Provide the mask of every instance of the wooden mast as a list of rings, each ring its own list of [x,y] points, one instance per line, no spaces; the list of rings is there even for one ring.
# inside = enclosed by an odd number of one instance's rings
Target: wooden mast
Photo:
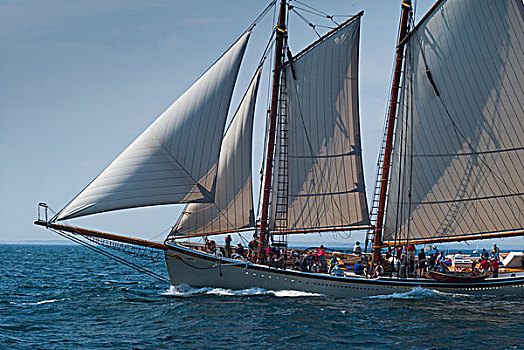
[[[280,77],[283,64],[284,39],[287,35],[286,22],[286,0],[281,0],[281,3],[278,22],[276,29],[275,60],[274,65],[272,91],[267,148],[265,165],[263,197],[261,213],[260,228],[260,234],[257,254],[259,261],[263,260],[264,254],[268,239],[268,227],[269,205],[272,182],[273,160],[275,144],[276,128],[276,123],[277,119],[280,81]]]
[[[395,122],[396,117],[401,76],[403,63],[405,42],[403,39],[407,32],[409,16],[412,8],[411,0],[401,0],[402,6],[401,18],[399,35],[398,39],[399,41],[396,52],[396,60],[392,85],[390,103],[388,111],[387,132],[384,155],[382,166],[382,174],[380,182],[380,190],[378,207],[376,225],[374,233],[373,254],[373,262],[378,262],[380,255],[382,243],[382,236],[385,208],[387,193],[393,141]]]

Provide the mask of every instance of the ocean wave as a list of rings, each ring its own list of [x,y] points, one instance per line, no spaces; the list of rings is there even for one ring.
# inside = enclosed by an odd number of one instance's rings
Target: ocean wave
[[[293,290],[280,290],[276,291],[272,290],[267,290],[260,288],[252,288],[237,290],[210,287],[194,288],[186,284],[175,286],[170,286],[169,290],[165,291],[162,295],[169,296],[186,296],[204,294],[208,295],[227,296],[247,296],[270,295],[277,297],[315,297],[322,296],[322,294]]]
[[[11,304],[22,305],[27,305],[31,306],[40,305],[44,304],[57,302],[67,300],[71,300],[68,298],[65,298],[61,299],[54,299],[44,300],[36,302],[20,303],[13,303]]]
[[[400,293],[396,293],[384,295],[369,296],[368,299],[424,299],[434,297],[449,297],[468,296],[462,294],[441,292],[441,291],[431,289],[427,289],[419,287],[416,287],[411,290],[407,292]]]

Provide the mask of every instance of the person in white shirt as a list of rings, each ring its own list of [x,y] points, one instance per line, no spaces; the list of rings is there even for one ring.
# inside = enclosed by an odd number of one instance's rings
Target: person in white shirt
[[[362,248],[360,247],[360,243],[361,242],[357,241],[353,249],[354,252],[358,254],[362,253]]]
[[[457,254],[455,254],[454,258],[455,260],[459,259],[463,259],[462,252],[459,250]]]

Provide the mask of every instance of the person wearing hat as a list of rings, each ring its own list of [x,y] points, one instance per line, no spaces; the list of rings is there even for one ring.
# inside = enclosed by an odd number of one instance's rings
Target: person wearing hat
[[[491,253],[493,259],[499,260],[500,250],[500,248],[498,248],[496,243],[494,243],[492,248]]]

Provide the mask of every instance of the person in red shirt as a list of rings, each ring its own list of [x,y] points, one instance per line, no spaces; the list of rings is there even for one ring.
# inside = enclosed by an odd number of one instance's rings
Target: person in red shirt
[[[407,254],[408,260],[410,257],[414,259],[415,257],[415,255],[416,249],[414,245],[410,244],[407,248],[406,251],[407,249]]]
[[[326,253],[325,249],[323,245],[320,246],[320,247],[316,249],[316,254],[319,260],[320,264],[321,272],[327,272],[327,266],[325,258]]]
[[[499,264],[498,260],[494,259],[491,263],[491,267],[492,273],[494,278],[498,277],[499,265]]]
[[[483,273],[488,272],[490,268],[490,264],[488,260],[487,259],[483,259],[480,263],[481,273]]]

